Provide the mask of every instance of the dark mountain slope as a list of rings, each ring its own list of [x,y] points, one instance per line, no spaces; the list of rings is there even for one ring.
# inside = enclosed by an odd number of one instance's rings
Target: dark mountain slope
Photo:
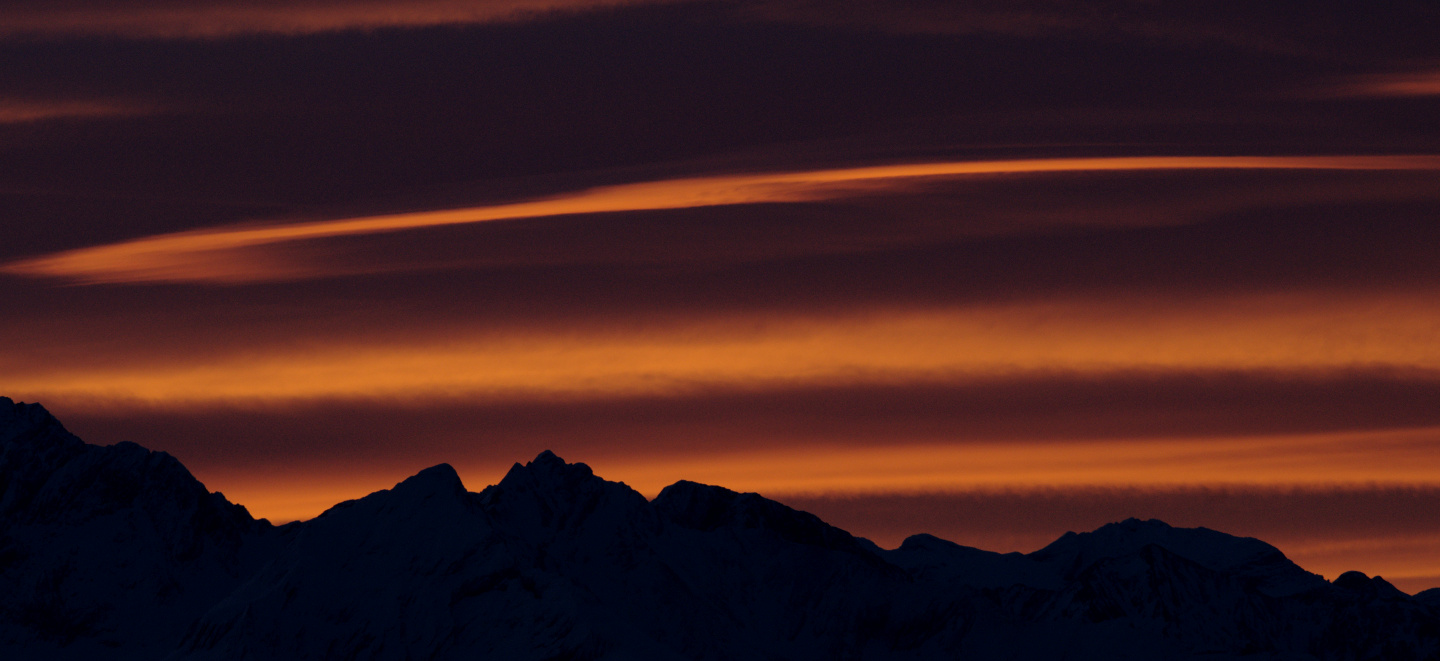
[[[175,458],[128,443],[102,447],[82,443],[41,407],[0,397],[0,595],[0,639],[7,648],[22,651],[22,658],[104,658],[120,650],[140,656],[157,655],[170,648],[199,611],[208,608],[231,590],[277,548],[283,535],[218,494],[209,493]]]

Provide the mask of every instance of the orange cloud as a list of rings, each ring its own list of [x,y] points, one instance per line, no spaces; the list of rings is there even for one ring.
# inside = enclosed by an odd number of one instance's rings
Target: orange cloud
[[[36,3],[8,7],[0,29],[0,36],[41,36],[96,35],[142,38],[208,39],[250,34],[299,34],[394,27],[416,27],[513,21],[553,12],[588,11],[633,4],[663,2],[668,0],[418,0],[400,3],[388,0],[312,0],[299,2],[222,0],[218,2],[153,1],[136,3],[74,0],[68,2]]]
[[[1434,342],[1440,311],[1427,293],[1356,298],[1331,293],[1197,298],[1071,300],[913,310],[880,310],[845,316],[708,319],[637,329],[521,329],[478,334],[461,329],[425,341],[316,343],[312,346],[232,349],[230,353],[187,350],[177,355],[108,356],[104,363],[80,356],[71,361],[12,362],[5,381],[11,395],[60,401],[140,401],[171,407],[213,402],[265,402],[343,398],[579,398],[679,394],[707,388],[766,388],[805,384],[896,383],[958,380],[1040,372],[1102,373],[1129,370],[1339,370],[1363,367],[1440,371],[1440,345]]]
[[[280,263],[273,254],[256,251],[259,247],[333,237],[372,234],[494,221],[613,212],[666,210],[746,204],[816,201],[851,196],[858,189],[872,190],[924,178],[1008,174],[1164,170],[1440,170],[1440,155],[1394,155],[1390,156],[1200,156],[1077,158],[917,163],[839,169],[700,177],[608,186],[531,201],[478,207],[283,224],[231,226],[146,237],[119,243],[79,249],[13,262],[0,270],[17,275],[64,278],[83,283],[151,282],[241,282],[305,277],[306,267]]]
[[[1382,74],[1366,77],[1341,86],[1334,92],[1341,96],[1370,97],[1399,97],[1432,96],[1440,95],[1440,70]]]

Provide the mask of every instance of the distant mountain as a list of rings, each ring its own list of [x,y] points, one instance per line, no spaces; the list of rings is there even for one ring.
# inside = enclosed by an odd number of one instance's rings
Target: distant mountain
[[[1329,582],[1300,568],[1262,541],[1134,519],[1061,538],[1035,554],[996,554],[918,534],[891,551],[759,495],[681,481],[652,500],[546,452],[479,493],[468,492],[449,465],[431,467],[388,490],[337,505],[313,520],[274,528],[200,485],[174,458],[129,443],[100,447],[83,444],[40,407],[0,398],[0,645],[2,659],[1184,659],[1440,659],[1440,600],[1432,590],[1413,597],[1355,571]]]

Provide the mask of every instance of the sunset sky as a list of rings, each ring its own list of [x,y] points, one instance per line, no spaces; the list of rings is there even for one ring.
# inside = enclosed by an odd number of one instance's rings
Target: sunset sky
[[[89,443],[131,441],[176,455],[206,486],[276,522],[302,519],[446,461],[477,491],[546,448],[650,495],[681,478],[763,493],[889,547],[920,531],[993,551],[1033,551],[1061,534],[1133,516],[1263,538],[1327,579],[1356,568],[1412,592],[1440,585],[1440,5],[1419,0],[1366,5],[1344,2],[804,0],[212,0],[0,0],[0,395],[42,403]]]

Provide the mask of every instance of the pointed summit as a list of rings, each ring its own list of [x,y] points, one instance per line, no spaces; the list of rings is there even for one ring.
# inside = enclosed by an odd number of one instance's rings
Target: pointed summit
[[[320,514],[316,520],[333,521],[337,519],[379,517],[412,521],[422,514],[432,520],[466,511],[471,507],[471,496],[453,467],[445,462],[422,470],[398,483],[394,487],[373,492],[363,497],[338,503]]]
[[[595,524],[607,529],[630,525],[643,520],[642,526],[653,525],[654,513],[644,497],[623,483],[607,481],[595,475],[589,466],[583,463],[568,463],[547,449],[525,465],[516,463],[499,483],[481,492],[480,502],[497,517],[513,520],[535,538],[546,537],[557,531]]]
[[[63,445],[78,445],[82,442],[71,435],[51,413],[38,403],[17,402],[9,397],[0,397],[0,443],[8,443],[19,440],[33,441],[42,440]]]
[[[570,464],[549,450],[544,450],[525,466],[516,462],[498,486],[519,486],[523,484],[553,488],[573,487],[590,480],[598,480],[589,466],[583,463]]]
[[[37,403],[18,402],[8,397],[0,396],[0,426],[12,419],[31,418],[53,418],[43,406]]]

